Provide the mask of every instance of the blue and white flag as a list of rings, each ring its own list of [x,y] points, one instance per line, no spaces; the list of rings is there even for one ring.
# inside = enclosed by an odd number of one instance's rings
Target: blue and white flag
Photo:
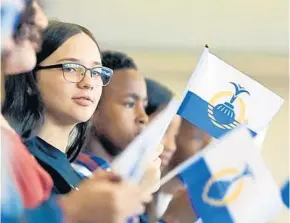
[[[232,67],[209,52],[206,47],[203,53],[197,67],[190,80],[186,94],[178,113],[182,117],[203,130],[215,138],[219,138],[225,133],[236,127],[240,124],[245,124],[252,134],[254,136],[261,131],[265,130],[274,116],[279,110],[283,103],[283,99],[254,80]]]
[[[243,127],[240,127],[227,134],[220,140],[213,143],[199,153],[178,166],[161,180],[161,185],[178,174],[187,189],[188,193],[193,209],[198,217],[202,219],[203,223],[215,223],[219,222],[236,223],[264,223],[276,217],[279,213],[283,206],[280,194],[280,190],[263,161],[261,155],[247,129]]]

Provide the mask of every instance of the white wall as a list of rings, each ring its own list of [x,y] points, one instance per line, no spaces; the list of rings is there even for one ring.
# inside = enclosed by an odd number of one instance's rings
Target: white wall
[[[97,38],[102,44],[116,47],[122,45],[139,47],[164,48],[168,50],[177,49],[189,50],[189,48],[201,47],[206,43],[215,48],[224,50],[237,51],[251,51],[288,53],[288,0],[142,0],[50,0],[47,10],[49,16],[73,22],[77,22],[86,26],[94,32]]]

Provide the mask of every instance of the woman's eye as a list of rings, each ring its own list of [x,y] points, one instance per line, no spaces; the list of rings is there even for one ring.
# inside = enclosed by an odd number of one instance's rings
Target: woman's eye
[[[76,71],[75,68],[67,67],[66,66],[63,70],[65,71],[63,72],[75,72]]]
[[[97,71],[92,71],[92,76],[96,77],[97,76],[99,75],[99,72]]]

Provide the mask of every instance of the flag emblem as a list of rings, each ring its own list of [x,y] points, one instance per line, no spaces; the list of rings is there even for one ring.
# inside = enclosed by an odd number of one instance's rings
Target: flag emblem
[[[233,82],[229,82],[234,86],[235,92],[229,91],[221,91],[214,95],[210,100],[208,106],[208,115],[212,123],[216,126],[222,129],[232,129],[237,127],[241,123],[245,123],[246,119],[245,115],[246,113],[246,104],[243,99],[239,96],[244,93],[248,94],[250,97],[250,92],[240,85]]]
[[[185,92],[182,103],[177,114],[215,138],[220,138],[226,133],[234,129],[241,124],[246,126],[253,137],[262,133],[269,124],[283,103],[283,99],[243,73],[226,63],[205,49],[196,69],[190,79]]]
[[[249,177],[253,178],[253,174],[248,165],[247,164],[242,172],[236,168],[227,168],[217,172],[207,181],[203,190],[202,197],[203,201],[210,205],[219,207],[228,205],[234,202],[239,196],[244,188],[245,178]]]

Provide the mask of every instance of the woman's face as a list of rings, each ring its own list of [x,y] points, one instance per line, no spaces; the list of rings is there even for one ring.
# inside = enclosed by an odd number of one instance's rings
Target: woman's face
[[[36,61],[36,53],[38,52],[42,42],[42,33],[47,26],[48,22],[47,18],[39,5],[35,0],[32,4],[32,9],[34,12],[34,16],[24,16],[27,20],[22,21],[22,27],[20,33],[21,39],[14,41],[14,39],[10,37],[5,47],[4,52],[5,58],[2,65],[4,75],[8,75],[17,74],[30,71],[35,67]],[[33,12],[28,11],[27,14],[31,14]]]
[[[37,75],[37,84],[46,109],[46,116],[52,117],[56,120],[63,124],[71,125],[86,121],[90,119],[96,108],[102,92],[101,82],[96,86],[96,81],[92,79],[89,71],[87,71],[82,81],[75,83],[70,82],[64,79],[64,72],[62,68],[55,68],[53,69],[38,70]],[[58,64],[62,64],[68,62],[72,62],[80,64],[88,68],[93,68],[101,65],[101,58],[99,50],[96,44],[89,36],[84,33],[80,33],[70,38],[66,41],[53,53],[40,64],[40,66],[46,66]]]

